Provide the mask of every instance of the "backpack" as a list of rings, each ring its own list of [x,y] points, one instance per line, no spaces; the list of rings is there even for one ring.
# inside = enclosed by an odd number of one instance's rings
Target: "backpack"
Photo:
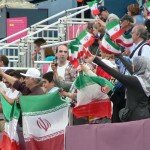
[[[141,56],[142,52],[142,49],[144,45],[149,45],[150,47],[150,42],[148,41],[142,41],[132,52],[130,55],[130,58],[132,58],[137,49],[140,47],[138,54],[138,56]]]
[[[142,52],[142,50],[143,46],[148,45],[150,46],[150,43],[146,43],[142,45],[139,50],[138,55],[139,56],[141,56]]]

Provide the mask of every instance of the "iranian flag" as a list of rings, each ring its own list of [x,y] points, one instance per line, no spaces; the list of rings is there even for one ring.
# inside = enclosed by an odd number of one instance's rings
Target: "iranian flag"
[[[47,150],[45,149],[54,150],[63,150],[64,148],[64,130],[68,123],[68,109],[69,105],[61,99],[58,93],[51,93],[53,94],[49,94],[34,96],[22,96],[21,95],[20,100],[22,112],[23,127],[23,131],[27,149],[30,150],[30,149],[35,150],[39,149],[40,150]]]
[[[148,12],[150,12],[150,1],[146,2],[145,6]]]
[[[77,38],[84,47],[86,48],[90,46],[94,43],[95,40],[92,34],[91,34],[85,30],[84,31],[83,30]]]
[[[17,104],[15,103],[12,105],[11,105],[6,101],[2,95],[1,96],[1,102],[6,123],[5,124],[5,129],[2,135],[2,141],[0,143],[0,149],[3,150],[20,150],[19,141],[17,130],[18,121],[20,114],[20,110]]]
[[[100,48],[101,50],[107,53],[112,54],[117,54],[121,53],[121,51],[120,46],[112,41],[108,36],[104,36],[101,43]]]
[[[96,16],[97,15],[100,13],[98,8],[98,4],[96,0],[93,1],[89,2],[87,2],[87,3],[91,10],[92,14]]]
[[[91,76],[84,74],[80,74],[76,80],[75,82],[75,86],[77,89],[77,104],[75,108],[73,110],[74,115],[78,118],[88,116],[95,117],[99,117],[101,118],[106,117],[110,118],[111,116],[111,103],[107,94],[104,93],[102,89],[103,86],[109,86],[112,90],[113,86],[109,81],[104,78],[96,76]]]
[[[116,39],[116,43],[122,46],[123,47],[127,48],[132,46],[133,44],[133,40],[131,35],[129,34],[127,35],[122,35],[118,38]]]
[[[75,40],[71,42],[68,46],[69,52],[69,59],[72,65],[76,68],[79,66],[79,59],[82,59],[80,58],[91,56],[91,54],[88,49],[84,48],[84,46],[80,44],[80,43],[76,38]]]
[[[114,20],[110,22],[106,25],[106,33],[108,33],[110,37],[113,41],[119,37],[124,33],[124,30],[120,28],[119,20]]]

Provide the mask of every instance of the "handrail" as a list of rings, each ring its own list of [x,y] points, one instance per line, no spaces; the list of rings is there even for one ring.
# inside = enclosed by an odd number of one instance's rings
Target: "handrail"
[[[69,41],[65,41],[52,44],[49,44],[41,46],[41,48],[52,47],[50,46],[55,46],[63,44],[67,44],[71,42],[72,41],[74,40],[67,40]]]
[[[24,38],[19,39],[7,44],[8,45],[4,45],[3,47],[0,47],[0,51],[1,50],[9,46],[10,45],[20,41],[21,40],[25,39],[26,38],[34,35],[44,30],[45,29],[49,28],[50,27],[59,23],[59,21],[56,22],[51,24],[52,25],[47,25],[46,27],[42,28],[37,31],[33,33],[30,33],[29,35],[22,37]],[[83,12],[89,9],[87,6],[86,8],[77,12],[73,14],[71,14],[65,17],[59,18],[61,19],[65,19],[76,16],[76,15],[81,13],[83,10]]]
[[[11,38],[20,34],[28,31],[34,27],[36,27],[36,26],[46,22],[47,21],[48,21],[54,18],[64,14],[67,12],[74,11],[72,10],[77,10],[85,8],[89,8],[86,6],[82,6],[80,7],[74,8],[62,11],[61,12],[56,14],[41,21],[32,25],[31,26],[16,33],[5,38],[1,40],[0,39],[0,43],[5,41]]]
[[[75,21],[87,21],[87,22],[91,21],[95,21],[94,17],[93,19],[89,18],[83,18],[85,19],[81,18],[72,18],[68,20]]]
[[[0,67],[2,70],[12,69],[15,70],[26,70],[32,67]]]
[[[0,41],[1,42],[2,42],[14,37],[14,36],[18,36],[17,35],[28,31],[30,28],[29,27],[27,28],[22,30],[18,32],[7,37],[1,40]]]
[[[55,18],[56,17],[65,13],[65,11],[63,11],[61,12],[46,19],[35,24],[30,26],[30,27],[27,28],[14,34],[7,37],[1,40],[0,41],[1,42],[5,41],[15,36],[17,36],[17,35],[28,31],[34,27],[35,27],[41,23],[42,23],[46,22],[47,20],[48,19],[48,20],[51,19]],[[45,21],[45,20],[46,20],[46,21]]]
[[[52,61],[34,61],[34,64],[48,64],[54,62]]]
[[[67,16],[65,16],[59,19],[66,19],[76,16],[77,14],[81,14],[80,13],[85,11],[89,9],[89,7],[87,7],[83,9],[74,13]]]
[[[78,7],[65,10],[68,12],[77,10],[87,8],[89,6],[87,5],[79,7]]]
[[[8,44],[1,47],[0,46],[0,50],[1,50],[11,45],[12,44],[17,43],[15,42],[20,42],[20,41],[25,39],[26,38],[34,35],[42,31],[44,30],[42,29],[46,29],[58,23],[58,21],[56,22],[41,29],[35,32],[23,37],[24,38],[18,39],[10,43],[8,43]]]

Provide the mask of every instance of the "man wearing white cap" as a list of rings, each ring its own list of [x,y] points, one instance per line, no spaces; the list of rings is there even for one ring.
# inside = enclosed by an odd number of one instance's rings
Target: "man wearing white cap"
[[[37,69],[33,68],[29,68],[25,74],[23,73],[20,74],[26,77],[25,80],[25,84],[22,83],[18,80],[17,79],[6,74],[0,69],[0,75],[2,75],[2,77],[6,79],[8,82],[12,84],[15,89],[19,91],[24,95],[39,95],[44,94],[44,92],[40,86],[39,83],[41,79],[40,75],[41,75],[40,71]]]

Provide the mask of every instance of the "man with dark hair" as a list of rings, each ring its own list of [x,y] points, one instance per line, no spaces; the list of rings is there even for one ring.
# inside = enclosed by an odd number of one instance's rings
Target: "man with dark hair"
[[[57,64],[56,68],[57,68],[56,70],[58,74],[58,76],[62,77],[63,80],[68,81],[72,81],[70,82],[74,81],[77,76],[77,70],[74,68],[73,67],[70,62],[70,61],[67,60],[69,55],[68,47],[65,45],[59,45],[57,49],[56,55],[57,59]],[[53,64],[51,64],[51,68],[53,68],[53,66],[52,66]]]
[[[102,5],[98,6],[99,12],[100,12],[98,16],[99,16],[100,19],[98,21],[102,26],[106,26],[106,24],[114,20],[119,20],[119,17],[116,15],[112,13],[109,13],[109,12],[105,6],[100,6]]]
[[[34,44],[40,47],[42,44],[46,43],[46,40],[42,39],[44,38],[39,38],[35,40],[34,39]]]
[[[55,92],[59,90],[58,86],[57,88],[56,86],[53,79],[54,74],[51,70],[50,72],[45,73],[42,78],[43,87],[46,89],[46,93],[50,93]]]
[[[0,55],[0,67],[7,67],[9,63],[9,62],[8,58],[4,55]]]
[[[123,16],[120,21],[121,21],[121,28],[125,30],[125,33],[123,34],[127,35],[131,33],[132,29],[134,26],[134,21],[132,17],[126,14],[126,15]]]
[[[35,59],[40,61],[41,59],[42,61],[42,57],[44,57],[44,53],[42,53],[40,51],[40,46],[47,43],[46,42],[43,38],[39,38],[35,40],[34,43],[34,50],[32,54],[32,60],[34,65],[34,63]],[[43,54],[43,56],[41,55]]]

